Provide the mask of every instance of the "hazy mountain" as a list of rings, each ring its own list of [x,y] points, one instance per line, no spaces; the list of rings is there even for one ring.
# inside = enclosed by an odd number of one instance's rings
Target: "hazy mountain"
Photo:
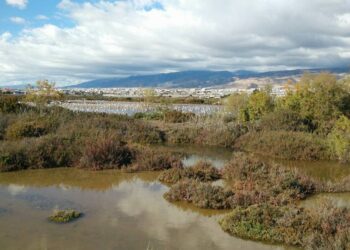
[[[186,71],[171,73],[158,74],[148,75],[132,76],[124,78],[114,78],[98,79],[86,82],[76,85],[69,86],[66,88],[102,88],[125,87],[152,87],[175,88],[179,88],[208,87],[232,83],[235,78],[243,79],[255,77],[260,78],[272,77],[270,78],[279,77],[291,77],[303,74],[306,71],[315,73],[323,71],[327,71],[335,73],[345,73],[350,70],[347,68],[335,68],[333,69],[320,69],[302,70],[302,69],[286,71],[278,71],[262,72],[246,71],[242,70],[233,72],[225,71]]]
[[[68,87],[85,88],[99,88],[122,87],[166,87],[170,88],[189,87],[206,87],[210,86],[223,84],[231,81],[234,74],[230,72],[226,71],[185,71],[181,72],[161,74],[148,75],[136,76],[132,76],[124,78],[117,78],[99,79],[82,83],[74,86],[70,86]]]
[[[12,89],[21,90],[25,90],[28,86],[28,84],[19,84],[15,85],[0,85],[0,89]]]

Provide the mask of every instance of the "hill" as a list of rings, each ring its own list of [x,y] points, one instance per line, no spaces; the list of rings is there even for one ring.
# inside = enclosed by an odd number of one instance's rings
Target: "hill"
[[[82,83],[77,85],[72,85],[65,88],[107,88],[130,87],[150,87],[173,88],[198,88],[219,86],[231,83],[238,79],[261,78],[270,78],[272,81],[277,78],[286,77],[294,77],[302,75],[306,71],[317,73],[322,71],[326,71],[338,74],[342,73],[346,73],[350,70],[347,68],[332,68],[328,69],[312,69],[308,70],[300,69],[294,70],[261,72],[247,71],[242,70],[233,72],[227,71],[185,71],[170,73],[157,74],[147,75],[131,76],[124,78],[112,78],[98,79]]]

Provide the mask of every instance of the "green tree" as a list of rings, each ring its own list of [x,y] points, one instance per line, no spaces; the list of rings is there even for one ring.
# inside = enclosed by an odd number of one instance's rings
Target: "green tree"
[[[255,90],[252,94],[248,95],[247,93],[235,93],[226,98],[225,103],[225,109],[230,112],[233,112],[239,120],[244,122],[249,121],[253,121],[261,119],[262,116],[273,111],[274,109],[274,99],[271,93],[271,87],[267,86],[264,90]]]
[[[274,101],[270,91],[267,89],[263,90],[257,90],[252,93],[249,97],[246,110],[247,110],[248,118],[251,121],[258,120],[264,115],[273,111],[274,109]]]
[[[50,82],[47,80],[40,80],[36,82],[36,88],[33,88],[33,87],[29,85],[28,89],[27,87],[27,92],[25,100],[29,102],[33,102],[39,106],[42,106],[47,104],[52,101],[55,101],[63,99],[63,94],[60,92],[55,88],[55,84],[54,82]]]
[[[246,93],[233,93],[224,100],[225,111],[230,112],[232,112],[237,119],[241,121],[245,121],[248,119],[246,113],[247,106],[249,97]]]
[[[305,74],[296,85],[294,90],[289,91],[286,96],[277,101],[277,107],[279,108],[292,110],[299,113],[301,117],[313,123],[315,127],[320,130],[324,129],[327,132],[333,125],[334,121],[342,115],[350,116],[350,94],[344,82],[342,81],[338,81],[334,75],[327,73],[322,73],[315,75],[309,74]]]

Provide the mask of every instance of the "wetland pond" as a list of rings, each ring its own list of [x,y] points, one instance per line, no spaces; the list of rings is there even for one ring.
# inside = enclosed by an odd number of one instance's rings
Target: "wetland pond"
[[[170,108],[178,111],[185,112],[191,112],[197,115],[206,115],[215,113],[223,111],[223,107],[218,105],[194,104],[170,104],[166,105],[158,104],[149,104],[141,102],[103,101],[76,100],[72,101],[68,101],[57,104],[62,107],[73,111],[84,112],[103,113],[114,114],[133,115],[140,112],[150,112],[155,111],[160,108]]]
[[[95,172],[70,168],[61,169],[31,170],[8,173],[0,173],[0,249],[151,249],[249,249],[253,250],[266,249],[294,249],[285,246],[265,244],[233,237],[222,231],[217,221],[226,211],[220,211],[199,209],[185,203],[170,204],[162,196],[169,188],[156,180],[160,172],[140,173],[134,174],[117,171],[107,171]],[[168,147],[175,152],[187,152],[183,163],[190,165],[194,162],[201,159],[212,161],[215,166],[220,167],[230,158],[231,152],[221,149],[186,147]],[[311,167],[300,162],[294,164],[319,177],[327,179],[339,178],[350,174],[350,167],[332,163],[310,163]],[[84,213],[83,217],[71,223],[61,224],[52,223],[47,219],[55,208],[62,209],[75,209]],[[316,205],[321,200],[329,197],[334,200],[341,206],[349,206],[350,194],[338,194],[326,195],[322,194],[311,198],[304,203],[308,206]],[[317,171],[317,167],[328,170]]]

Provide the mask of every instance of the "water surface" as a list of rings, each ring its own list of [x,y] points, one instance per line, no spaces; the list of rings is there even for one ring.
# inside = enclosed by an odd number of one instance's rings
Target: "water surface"
[[[169,188],[157,181],[159,172],[133,174],[116,171],[108,171],[94,172],[72,168],[64,169],[32,170],[9,173],[0,173],[0,249],[136,249],[249,249],[253,250],[274,249],[292,249],[288,247],[272,245],[236,238],[224,233],[216,221],[228,211],[222,211],[199,209],[187,203],[182,202],[174,204],[167,202],[162,196]],[[199,160],[211,161],[214,166],[221,168],[229,161],[232,155],[232,150],[220,148],[181,146],[160,146],[174,152],[184,153],[183,163],[187,166],[192,165]],[[298,168],[310,175],[325,180],[336,181],[350,174],[349,165],[344,165],[333,162],[298,162],[276,161],[288,167]],[[55,208],[63,209],[68,208],[77,209],[85,214],[82,218],[72,223],[60,225],[49,222],[47,218]],[[300,204],[307,206],[317,206],[326,200],[331,199],[336,206],[349,206],[350,193],[343,194],[322,194],[314,196]]]
[[[116,171],[93,172],[74,169],[49,169],[0,174],[0,249],[146,249],[249,249],[253,250],[268,249],[288,249],[282,246],[274,246],[240,239],[231,236],[222,231],[216,221],[223,213],[211,210],[196,209],[188,204],[172,204],[163,199],[162,195],[169,189],[157,181],[157,173],[129,174]],[[74,208],[84,213],[83,217],[75,222],[61,225],[49,222],[47,218],[54,208]]]
[[[190,112],[194,113],[198,115],[205,115],[212,114],[218,112],[223,111],[222,106],[217,105],[195,104],[169,104],[165,106],[161,104],[157,104],[153,103],[151,104],[140,102],[132,102],[110,101],[101,101],[79,100],[75,100],[73,101],[68,101],[60,103],[59,106],[66,108],[73,111],[103,113],[116,114],[133,115],[140,112],[142,113],[147,112],[155,111],[160,108],[168,108],[184,112]]]

